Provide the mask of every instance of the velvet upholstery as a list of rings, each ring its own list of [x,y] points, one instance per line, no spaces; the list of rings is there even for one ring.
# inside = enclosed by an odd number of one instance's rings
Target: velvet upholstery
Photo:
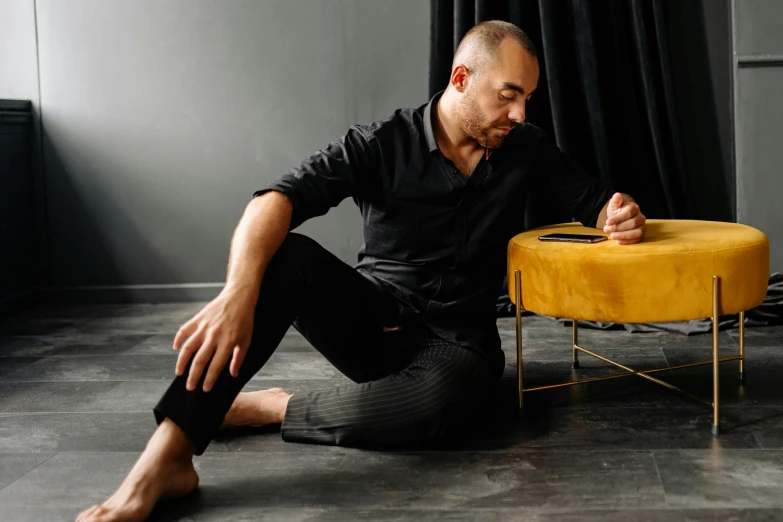
[[[540,235],[557,233],[604,234],[599,230],[571,223],[541,227],[518,235],[510,240],[508,250],[509,295],[516,305],[514,270],[521,270],[522,305],[525,310],[549,316],[596,321],[636,323],[679,321],[706,318],[712,316],[712,296],[713,274],[720,277],[719,315],[734,314],[757,306],[764,300],[769,276],[769,244],[765,234],[749,226],[733,223],[687,220],[648,220],[645,240],[635,245],[620,245],[611,240],[590,244],[538,241]]]

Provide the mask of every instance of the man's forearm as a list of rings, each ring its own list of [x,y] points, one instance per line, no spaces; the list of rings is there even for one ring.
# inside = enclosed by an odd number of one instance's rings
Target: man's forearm
[[[238,225],[232,238],[226,282],[226,289],[246,293],[257,298],[263,274],[267,266],[287,235],[291,222],[293,207],[288,197],[279,192],[271,191],[252,200],[248,205]]]

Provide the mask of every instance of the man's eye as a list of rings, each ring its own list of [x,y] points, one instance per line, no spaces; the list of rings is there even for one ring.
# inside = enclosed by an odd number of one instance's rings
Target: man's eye
[[[508,97],[505,96],[501,94],[500,97],[505,101],[512,101],[512,98]]]

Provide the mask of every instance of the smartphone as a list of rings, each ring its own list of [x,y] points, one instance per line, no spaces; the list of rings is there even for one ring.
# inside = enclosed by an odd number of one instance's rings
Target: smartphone
[[[568,242],[591,243],[597,243],[608,239],[608,236],[596,235],[575,234],[559,233],[550,234],[541,236],[538,239],[542,241],[561,241]]]

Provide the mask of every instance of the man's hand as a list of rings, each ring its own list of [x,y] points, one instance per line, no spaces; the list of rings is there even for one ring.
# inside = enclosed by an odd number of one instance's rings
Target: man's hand
[[[224,289],[221,294],[179,329],[173,343],[173,350],[181,350],[178,357],[175,370],[176,375],[182,375],[192,355],[194,355],[186,385],[187,391],[193,391],[201,377],[205,367],[212,357],[203,386],[205,392],[210,391],[229,358],[233,355],[230,366],[230,374],[236,378],[247,351],[252,334],[257,293]],[[187,336],[187,341],[182,345],[183,341]]]
[[[629,197],[619,193],[615,193],[606,205],[606,214],[607,218],[603,231],[609,234],[609,238],[615,240],[621,245],[637,243],[641,241],[644,236],[645,230],[646,217],[642,214],[638,204]]]

